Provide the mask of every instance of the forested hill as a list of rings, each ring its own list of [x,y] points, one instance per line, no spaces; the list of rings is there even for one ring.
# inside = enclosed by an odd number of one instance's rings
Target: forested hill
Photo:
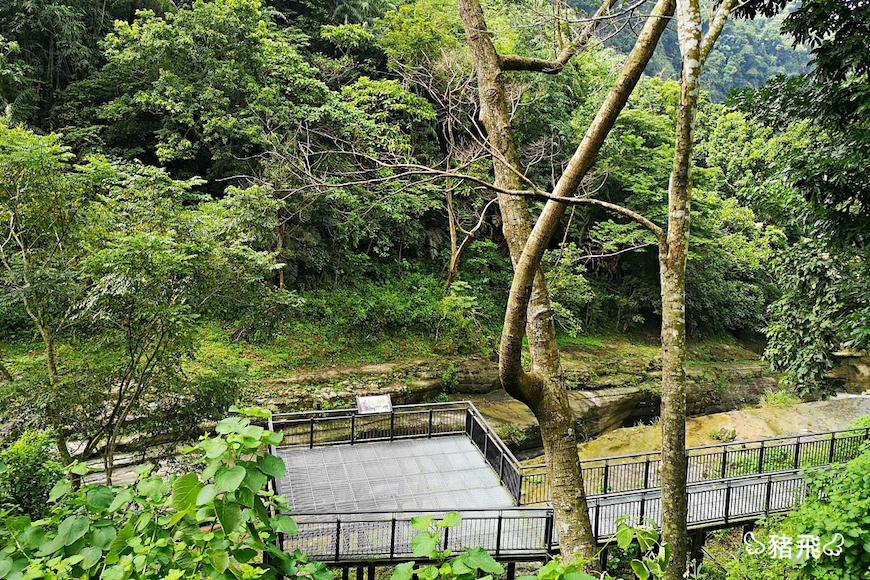
[[[749,87],[758,88],[770,79],[778,75],[795,75],[805,71],[809,58],[805,46],[793,48],[791,39],[781,35],[780,30],[785,13],[771,18],[757,18],[753,20],[732,20],[728,23],[707,60],[701,88],[708,91],[713,102],[722,102],[732,89]],[[653,58],[645,71],[649,76],[658,76],[665,80],[679,80],[680,58],[675,23],[671,22],[665,32]],[[613,38],[607,41],[607,45],[627,53],[633,44],[635,35],[631,28],[625,28]],[[598,6],[593,0],[574,1],[570,3],[581,12],[594,13]]]

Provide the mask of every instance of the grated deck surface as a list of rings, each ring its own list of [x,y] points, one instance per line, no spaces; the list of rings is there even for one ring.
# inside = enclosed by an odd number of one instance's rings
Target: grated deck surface
[[[286,463],[287,475],[278,481],[278,493],[286,495],[295,513],[323,513],[376,511],[486,509],[513,507],[515,503],[473,443],[463,435],[454,436],[319,447],[308,449],[278,449],[276,453]]]

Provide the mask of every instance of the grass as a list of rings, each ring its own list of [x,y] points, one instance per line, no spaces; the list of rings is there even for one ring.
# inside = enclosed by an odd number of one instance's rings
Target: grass
[[[759,404],[761,408],[778,407],[784,407],[800,403],[801,401],[793,392],[781,389],[776,392],[770,391],[763,393]]]

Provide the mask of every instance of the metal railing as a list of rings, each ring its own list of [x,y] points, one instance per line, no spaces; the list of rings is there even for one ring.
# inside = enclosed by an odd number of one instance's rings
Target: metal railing
[[[423,512],[380,512],[325,514],[294,514],[299,530],[298,535],[281,537],[282,550],[299,550],[314,558],[329,562],[343,562],[385,560],[393,562],[414,559],[410,539],[418,533],[411,525],[412,516],[425,514],[441,518],[443,513]],[[690,529],[703,529],[753,520],[763,515],[787,511],[806,497],[806,482],[798,472],[745,477],[717,482],[698,483],[688,487],[688,525]],[[466,511],[459,526],[440,530],[442,548],[449,548],[455,552],[463,548],[480,546],[498,559],[537,559],[556,550],[559,543],[552,510],[539,508]],[[613,537],[619,520],[628,515],[633,523],[661,523],[661,493],[657,489],[592,496],[588,498],[589,513],[596,539],[601,545]]]
[[[283,441],[279,448],[312,447],[323,445],[348,444],[464,434],[474,443],[516,502],[520,503],[522,466],[471,402],[456,402],[413,405],[398,405],[389,413],[363,415],[352,409],[276,414],[270,419],[269,429],[283,431]]]
[[[693,483],[744,476],[783,472],[803,468],[825,466],[847,461],[859,455],[862,444],[870,439],[870,428],[858,428],[814,434],[694,447],[688,449],[688,482]],[[585,489],[589,495],[654,489],[660,486],[661,452],[653,452],[581,461]],[[520,503],[525,505],[548,501],[550,497],[550,480],[542,464],[522,467]]]

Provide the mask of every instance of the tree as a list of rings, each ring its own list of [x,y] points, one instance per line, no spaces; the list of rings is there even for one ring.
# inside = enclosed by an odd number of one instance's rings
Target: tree
[[[45,373],[27,373],[3,386],[13,402],[4,414],[24,410],[25,418],[53,427],[61,455],[68,464],[72,458],[65,442],[71,435],[84,442],[76,457],[84,460],[100,449],[104,455],[107,481],[111,482],[114,454],[120,439],[133,425],[143,438],[175,428],[184,434],[202,420],[219,416],[238,397],[240,382],[232,369],[189,370],[195,353],[197,322],[204,314],[230,310],[243,319],[250,310],[270,301],[287,308],[294,301],[291,293],[269,289],[264,280],[274,268],[273,254],[256,248],[270,245],[278,206],[266,188],[230,189],[221,201],[196,200],[191,188],[201,180],[177,181],[160,169],[93,157],[75,168],[69,164],[70,153],[53,134],[42,138],[26,130],[0,128],[0,163],[6,168],[0,186],[4,228],[0,251],[4,303],[20,303],[43,340]],[[63,361],[57,355],[58,341],[65,339]],[[65,332],[74,324],[79,331],[75,339]]]
[[[514,69],[556,73],[588,42],[595,26],[590,25],[553,61],[497,53],[491,40],[480,4],[475,0],[459,0],[458,5],[477,73],[482,122],[487,131],[495,174],[494,188],[498,191],[504,234],[509,246],[515,271],[507,308],[500,350],[500,379],[506,391],[529,406],[540,423],[551,481],[554,511],[558,522],[561,551],[568,561],[577,557],[593,558],[595,548],[577,455],[573,416],[568,405],[556,341],[552,310],[540,262],[543,252],[565,206],[557,203],[549,203],[533,229],[525,198],[514,194],[523,190],[523,181],[504,91],[504,72]],[[674,3],[662,0],[654,8],[614,87],[554,190],[553,199],[572,196],[649,60],[669,15]],[[522,368],[522,340],[527,335],[532,362],[531,373]],[[605,2],[597,14],[600,18],[613,3]]]
[[[509,296],[500,348],[500,379],[508,393],[529,405],[540,422],[552,485],[553,505],[560,526],[559,535],[565,557],[592,556],[594,545],[576,453],[572,417],[567,405],[555,334],[552,310],[540,265],[542,257],[565,209],[564,202],[597,205],[637,221],[654,233],[658,241],[661,268],[663,372],[662,390],[663,444],[663,540],[672,545],[676,566],[669,566],[668,578],[680,578],[684,572],[686,551],[685,358],[685,268],[688,245],[691,149],[698,101],[700,68],[722,29],[733,3],[726,1],[719,7],[707,34],[702,36],[699,3],[688,0],[679,4],[678,27],[684,65],[674,161],[669,190],[669,220],[667,233],[648,219],[628,209],[596,199],[574,197],[577,190],[650,59],[674,5],[663,0],[655,6],[611,91],[549,195],[523,178],[507,108],[503,77],[505,71],[520,70],[555,73],[561,70],[576,51],[586,43],[595,28],[596,19],[553,60],[498,54],[492,44],[480,5],[474,1],[459,0],[460,13],[475,64],[483,118],[494,159],[495,181],[506,236],[514,264],[514,278]],[[531,185],[532,195],[549,199],[533,228],[522,191]],[[522,342],[527,336],[532,362],[531,373],[522,367]],[[605,2],[595,16],[602,17],[613,5]]]
[[[831,353],[843,346],[860,350],[870,344],[867,322],[870,318],[870,299],[861,280],[865,280],[870,224],[866,208],[870,200],[870,170],[865,160],[870,156],[870,128],[865,111],[870,104],[870,61],[866,49],[866,39],[870,31],[870,6],[837,0],[813,0],[803,3],[783,19],[783,31],[809,46],[814,71],[793,78],[778,77],[757,91],[745,91],[736,99],[741,108],[776,131],[778,149],[768,181],[752,191],[753,201],[763,207],[780,206],[793,243],[778,256],[776,264],[782,275],[783,295],[772,307],[767,354],[773,365],[785,371],[785,378],[803,391],[824,394],[832,390],[824,375],[835,364]],[[741,16],[769,15],[784,9],[784,2],[754,2],[740,9]]]

